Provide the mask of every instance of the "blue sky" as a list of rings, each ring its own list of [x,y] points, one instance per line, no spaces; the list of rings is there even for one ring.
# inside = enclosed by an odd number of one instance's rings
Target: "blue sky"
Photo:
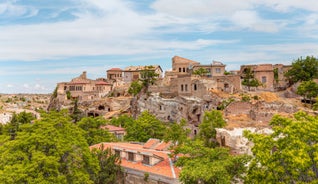
[[[53,91],[57,82],[68,81],[86,71],[89,78],[105,77],[107,69],[114,67],[124,68],[131,65],[143,65],[160,64],[164,70],[169,70],[171,66],[171,58],[175,55],[181,56],[207,64],[215,60],[220,61],[227,65],[227,70],[237,70],[241,64],[274,63],[289,64],[298,57],[310,55],[317,57],[318,49],[318,0],[165,0],[45,0],[0,0],[0,93],[49,93]]]

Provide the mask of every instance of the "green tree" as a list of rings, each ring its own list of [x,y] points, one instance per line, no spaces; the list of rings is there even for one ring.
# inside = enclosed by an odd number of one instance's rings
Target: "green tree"
[[[164,139],[166,142],[171,141],[175,145],[179,145],[186,141],[190,132],[190,129],[185,128],[186,124],[187,124],[185,120],[183,119],[179,122],[181,123],[173,123],[168,126],[166,131],[165,132]]]
[[[254,77],[254,73],[250,67],[246,67],[248,68],[245,68],[243,72],[243,77],[242,75],[243,79],[242,84],[243,85],[247,86],[249,91],[250,91],[250,87],[256,87],[260,86],[260,82],[256,79]]]
[[[73,122],[77,123],[77,122],[81,120],[82,117],[83,119],[83,115],[84,116],[82,111],[78,108],[78,100],[77,98],[73,101],[74,105],[71,113],[71,115],[70,115],[73,120]]]
[[[249,183],[317,183],[318,181],[318,133],[317,134],[318,126],[318,117],[309,115],[303,112],[299,112],[294,114],[293,118],[288,118],[276,115],[273,118],[270,123],[274,132],[270,135],[256,134],[248,132],[245,132],[245,136],[254,143],[252,150],[254,157],[250,163],[245,182]]]
[[[125,126],[127,134],[125,137],[125,140],[135,141],[146,142],[148,139],[153,138],[163,139],[164,134],[166,130],[166,128],[163,123],[154,116],[147,111],[143,111],[140,115],[136,120],[128,124],[128,122]]]
[[[207,69],[205,68],[198,68],[198,69],[193,71],[193,74],[201,77],[204,76],[209,73]]]
[[[32,113],[28,113],[24,111],[18,114],[14,113],[12,117],[10,122],[4,126],[4,133],[8,135],[10,135],[10,139],[13,140],[14,140],[16,136],[18,131],[20,131],[20,129],[19,127],[24,124],[30,124],[35,118],[35,117]]]
[[[97,158],[93,156],[83,135],[84,132],[72,123],[66,111],[60,112],[51,112],[48,114],[42,114],[41,119],[32,124],[24,124],[20,126],[21,131],[17,132],[17,135],[15,139],[10,141],[2,137],[0,149],[0,183],[86,183],[93,183],[94,178],[99,169]]]
[[[288,70],[285,74],[291,85],[299,81],[301,82],[304,81],[309,81],[313,79],[318,78],[318,61],[315,57],[311,56],[307,56],[304,60],[302,57],[297,59],[297,60],[292,63],[291,69]]]
[[[133,123],[134,119],[132,117],[125,114],[122,115],[118,116],[119,117],[114,117],[110,120],[110,124],[111,124],[115,126],[125,127],[126,129],[127,125],[131,125]]]
[[[213,184],[217,183],[228,184],[236,182],[238,179],[242,178],[242,174],[244,174],[246,170],[245,166],[250,158],[244,155],[238,156],[231,156],[228,150],[224,148],[216,147],[218,148],[210,148],[203,146],[203,142],[199,140],[194,141],[189,141],[185,144],[176,148],[175,154],[180,154],[187,155],[177,159],[176,165],[182,167],[180,175],[180,180],[185,184],[192,184],[196,183]]]
[[[151,66],[145,66],[143,70],[140,72],[140,76],[141,76],[139,80],[143,83],[142,84],[145,88],[147,90],[149,86],[154,84],[157,79],[159,75],[155,71],[155,67],[150,65]]]
[[[122,170],[120,166],[120,162],[121,162],[119,155],[113,154],[110,148],[104,148],[102,144],[102,147],[99,149],[93,149],[92,151],[97,157],[99,161],[100,170],[98,173],[94,183],[97,184],[115,184],[118,178],[124,176],[121,176],[122,172]]]
[[[211,110],[213,111],[206,111],[204,115],[203,120],[199,126],[200,133],[199,134],[200,138],[204,141],[205,145],[206,146],[211,147],[215,147],[217,144],[215,137],[216,137],[216,132],[215,128],[221,128],[225,126],[226,124],[225,120],[224,120],[221,112],[216,110]]]
[[[296,93],[311,101],[311,103],[313,103],[312,99],[318,96],[318,84],[315,82],[311,80],[309,81],[305,81],[301,82],[301,83],[297,89],[297,91]]]
[[[133,81],[130,86],[128,90],[128,93],[134,96],[135,96],[141,91],[143,86],[141,85],[139,81]]]
[[[110,133],[106,130],[100,128],[101,126],[106,124],[107,123],[106,120],[100,117],[94,117],[96,118],[90,117],[84,117],[86,118],[82,118],[77,124],[81,129],[85,131],[84,135],[89,145],[98,144],[96,143],[105,142],[112,142],[116,141],[115,137]]]

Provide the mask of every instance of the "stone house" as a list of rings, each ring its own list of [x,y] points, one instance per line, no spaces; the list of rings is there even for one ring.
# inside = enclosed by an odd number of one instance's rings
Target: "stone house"
[[[123,70],[119,68],[112,68],[108,70],[107,71],[107,79],[113,81],[121,81],[123,76]]]
[[[172,153],[167,149],[170,147],[170,143],[166,143],[157,139],[149,139],[145,144],[137,143],[115,142],[107,142],[94,145],[90,146],[91,151],[93,149],[110,148],[114,154],[120,155],[121,161],[120,165],[123,169],[124,176],[124,183],[131,184],[144,184],[148,183],[155,184],[178,184],[180,183],[178,179],[180,171],[180,169],[174,165],[173,160],[168,155]]]
[[[257,79],[261,84],[261,86],[257,87],[258,90],[262,90],[273,91],[286,88],[288,86],[288,82],[284,76],[284,73],[287,72],[290,67],[289,65],[275,64],[276,65],[270,64],[261,64],[257,65],[242,65],[239,73],[242,76],[244,72],[247,68],[251,68],[252,72],[253,70],[254,78]]]
[[[106,129],[111,133],[119,140],[123,141],[124,139],[125,134],[126,136],[126,132],[125,128],[115,126],[111,125],[104,125],[106,126],[102,126],[101,129]]]
[[[146,70],[147,69],[149,70],[148,66],[128,66],[130,67],[126,67],[123,71],[123,81],[126,83],[130,83],[141,78],[141,72]],[[162,78],[163,69],[159,66],[161,65],[154,65],[152,69],[151,70],[158,74],[158,78]]]
[[[57,84],[57,90],[58,98],[62,100],[62,101],[67,99],[67,93],[70,92],[71,96],[71,98],[78,98],[78,100],[92,100],[94,99],[103,97],[107,95],[112,89],[112,84],[109,83],[104,80],[98,79],[100,80],[92,80],[87,78],[85,70],[79,77],[74,78],[69,82],[62,82]]]

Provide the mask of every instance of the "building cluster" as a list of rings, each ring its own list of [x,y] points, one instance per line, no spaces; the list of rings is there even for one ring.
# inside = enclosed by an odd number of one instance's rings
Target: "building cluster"
[[[249,67],[254,74],[254,78],[260,82],[260,86],[252,88],[252,90],[262,90],[273,91],[286,88],[288,84],[283,74],[291,67],[280,64],[276,64],[242,65],[240,70],[228,72],[225,69],[226,65],[218,61],[214,61],[210,64],[202,64],[196,61],[176,56],[172,57],[172,71],[166,71],[164,77],[162,68],[158,65],[152,66],[150,70],[153,70],[158,76],[157,84],[150,87],[150,92],[158,92],[165,94],[203,97],[203,96],[208,94],[212,90],[218,90],[230,93],[234,93],[246,89],[246,86],[242,86],[241,82],[244,75],[244,71]],[[125,86],[127,91],[131,82],[141,78],[142,71],[149,70],[148,66],[130,66],[124,69],[116,68],[112,68],[106,71],[106,78],[102,78],[94,80],[88,79],[85,72],[78,77],[74,78],[69,82],[64,82],[58,83],[57,90],[57,95],[63,99],[69,98],[77,98],[80,100],[93,100],[97,98],[101,98],[107,96],[115,88]],[[118,93],[116,96],[126,94],[124,93]],[[68,97],[67,93],[71,93]]]

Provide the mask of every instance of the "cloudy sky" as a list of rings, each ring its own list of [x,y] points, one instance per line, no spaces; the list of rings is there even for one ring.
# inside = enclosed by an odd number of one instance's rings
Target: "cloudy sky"
[[[318,49],[318,0],[165,0],[29,0],[0,0],[0,93],[49,93],[53,91],[57,82],[68,81],[86,71],[89,78],[105,77],[107,69],[114,67],[124,68],[131,65],[141,65],[160,64],[164,70],[169,70],[171,66],[171,57],[177,55],[208,64],[215,60],[220,61],[227,65],[227,70],[236,70],[241,64],[275,63],[289,64],[298,57],[310,55],[317,57]]]

